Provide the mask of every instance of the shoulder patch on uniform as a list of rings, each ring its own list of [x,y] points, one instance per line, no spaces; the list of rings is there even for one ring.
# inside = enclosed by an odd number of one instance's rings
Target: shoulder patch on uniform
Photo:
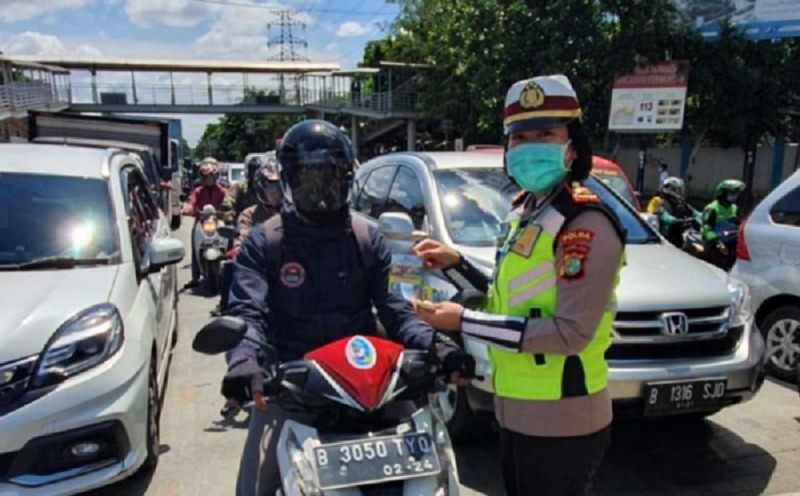
[[[589,250],[585,249],[582,250],[574,249],[566,252],[562,256],[558,266],[558,278],[565,280],[577,280],[583,278],[586,260]]]
[[[568,189],[573,200],[577,203],[586,204],[586,203],[593,204],[599,204],[600,202],[599,198],[587,187],[576,181],[572,183]]]
[[[595,236],[595,232],[587,229],[569,229],[564,232],[559,239],[560,246],[565,246],[578,243],[582,243],[587,244],[591,243]]]

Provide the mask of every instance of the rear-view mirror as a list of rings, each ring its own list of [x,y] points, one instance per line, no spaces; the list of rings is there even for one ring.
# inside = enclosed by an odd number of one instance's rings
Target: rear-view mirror
[[[156,238],[151,241],[148,256],[149,264],[148,271],[151,273],[160,271],[164,267],[170,265],[179,263],[185,256],[185,248],[183,242],[177,239],[171,238]]]
[[[206,354],[217,354],[222,353],[234,348],[243,340],[247,330],[247,325],[245,321],[237,317],[226,316],[222,316],[213,319],[200,330],[195,336],[192,343],[193,350]]]
[[[217,232],[222,238],[229,239],[234,239],[239,236],[239,231],[235,227],[227,225],[223,225],[218,228]]]
[[[416,241],[423,239],[428,236],[422,231],[416,230],[411,218],[407,213],[401,212],[387,212],[380,215],[378,221],[380,231],[388,238],[393,240]]]

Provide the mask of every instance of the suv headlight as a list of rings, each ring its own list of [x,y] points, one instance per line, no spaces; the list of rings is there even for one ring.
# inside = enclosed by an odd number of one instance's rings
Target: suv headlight
[[[731,328],[740,327],[746,324],[751,317],[751,300],[749,288],[744,282],[733,277],[729,277],[728,282],[728,289],[730,293],[731,299],[729,326]]]
[[[116,353],[121,347],[124,339],[122,320],[116,307],[110,304],[101,304],[87,309],[63,324],[51,339],[42,354],[35,380],[36,387],[57,383],[87,370],[101,363]]]

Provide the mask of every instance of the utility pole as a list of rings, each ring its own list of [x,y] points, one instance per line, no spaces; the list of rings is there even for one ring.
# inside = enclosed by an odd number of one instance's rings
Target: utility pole
[[[268,48],[277,47],[278,53],[269,57],[269,60],[286,61],[308,61],[306,54],[306,50],[308,45],[304,38],[306,24],[294,19],[295,12],[290,10],[280,10],[275,13],[278,18],[278,22],[267,23],[268,35]],[[300,96],[300,76],[295,76],[295,95],[298,105],[302,103]],[[284,79],[285,75],[283,73],[279,76],[280,86],[280,96],[282,100],[285,96],[285,84]],[[303,32],[303,38],[296,35],[294,30],[299,27]],[[298,52],[294,47],[302,47],[302,53]],[[279,31],[274,37],[272,34],[273,30]]]

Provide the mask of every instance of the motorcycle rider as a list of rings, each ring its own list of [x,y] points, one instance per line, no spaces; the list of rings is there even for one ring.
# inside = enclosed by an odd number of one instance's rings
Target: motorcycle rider
[[[247,335],[258,342],[265,342],[274,347],[276,356],[264,357],[260,346],[245,341],[227,354],[229,367],[222,386],[223,396],[244,402],[251,396],[255,405],[250,414],[249,429],[240,465],[236,495],[274,494],[281,485],[275,449],[284,420],[308,417],[285,411],[275,402],[265,405],[263,364],[299,359],[307,352],[338,339],[358,333],[375,335],[378,331],[372,310],[374,305],[388,338],[414,349],[429,349],[434,344],[444,369],[458,383],[474,369],[474,360],[444,336],[437,336],[429,326],[416,317],[409,303],[389,292],[388,282],[391,269],[391,250],[381,233],[358,218],[351,218],[347,199],[353,180],[354,154],[342,132],[331,123],[319,120],[305,120],[295,125],[285,134],[277,154],[280,178],[285,200],[280,214],[252,230],[242,243],[236,256],[234,278],[225,315],[241,317],[248,325]]]
[[[694,224],[700,225],[702,214],[691,206],[685,199],[684,193],[685,189],[683,180],[675,176],[667,178],[663,183],[660,191],[661,199],[657,212],[661,234],[676,247],[681,247],[683,243],[682,233]]]
[[[272,160],[259,167],[255,174],[254,185],[254,191],[258,204],[245,209],[239,216],[237,222],[238,237],[234,241],[234,247],[230,251],[235,252],[241,244],[242,240],[247,236],[254,226],[262,224],[271,217],[279,212],[283,197],[276,161]],[[227,263],[223,265],[222,280],[220,291],[220,302],[217,308],[211,314],[217,315],[226,308],[233,275],[233,264]]]
[[[193,190],[183,210],[183,214],[195,216],[195,226],[199,219],[198,215],[205,205],[211,205],[218,211],[227,192],[226,189],[217,183],[218,169],[217,161],[212,157],[205,157],[198,168],[198,173],[202,184]],[[200,265],[196,255],[194,236],[192,236],[192,244],[191,248],[192,256],[191,270],[192,274],[192,278],[183,288],[190,288],[199,285],[200,273]]]
[[[723,224],[731,222],[738,222],[738,207],[735,203],[745,188],[745,184],[738,180],[729,179],[721,181],[716,187],[715,192],[715,199],[704,208],[702,220],[703,222],[701,230],[704,239],[709,246],[714,246],[723,256],[728,256],[728,248],[719,239],[719,234],[717,231],[717,227]]]
[[[223,215],[222,220],[227,225],[232,225],[237,222],[240,214],[246,209],[250,207],[255,206],[258,202],[254,189],[254,181],[256,176],[256,172],[263,164],[261,158],[253,155],[245,165],[245,179],[239,181],[231,186],[222,204],[221,209]]]

